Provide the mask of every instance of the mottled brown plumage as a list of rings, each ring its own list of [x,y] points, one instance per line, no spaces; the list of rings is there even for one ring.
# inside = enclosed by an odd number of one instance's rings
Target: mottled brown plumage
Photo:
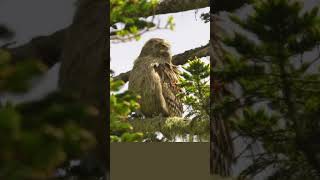
[[[162,39],[157,38],[153,38],[148,41],[144,46],[139,56],[134,63],[134,66],[130,74],[129,81],[129,90],[141,96],[140,103],[141,107],[141,111],[146,117],[150,117],[157,116],[161,115],[166,117],[171,116],[176,116],[181,117],[183,109],[181,101],[177,98],[177,94],[181,91],[177,85],[178,79],[178,70],[176,66],[171,63],[171,58],[170,45]]]

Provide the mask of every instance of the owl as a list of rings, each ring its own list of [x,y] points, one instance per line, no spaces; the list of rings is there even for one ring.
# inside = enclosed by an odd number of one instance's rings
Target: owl
[[[162,39],[157,38],[153,38],[146,43],[142,49],[140,54],[136,60],[135,59],[134,65],[129,77],[129,91],[141,96],[141,98],[139,101],[141,109],[142,114],[147,117],[161,116],[166,117],[173,117],[171,116],[181,117],[183,112],[183,108],[182,104],[177,95],[181,90],[177,85],[178,81],[179,72],[176,66],[171,63],[172,58],[169,43]]]

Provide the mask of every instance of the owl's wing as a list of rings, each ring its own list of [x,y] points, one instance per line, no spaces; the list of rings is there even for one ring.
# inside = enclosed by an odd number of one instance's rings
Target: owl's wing
[[[133,69],[130,73],[129,81],[129,85],[128,89],[133,92],[141,96],[139,103],[140,104],[142,113],[147,117],[157,116],[161,114],[164,116],[169,116],[169,112],[166,103],[162,90],[162,84],[161,79],[158,74],[153,67],[148,63],[148,59],[140,59],[140,61],[134,65]],[[140,58],[146,58],[145,56]]]
[[[169,116],[177,116],[181,117],[183,112],[183,107],[181,102],[177,96],[177,94],[181,92],[180,88],[177,86],[178,80],[178,74],[179,72],[176,66],[173,65],[168,63],[163,63],[155,65],[154,66],[155,72],[158,74],[161,80],[162,88],[162,93],[165,100],[169,112]]]

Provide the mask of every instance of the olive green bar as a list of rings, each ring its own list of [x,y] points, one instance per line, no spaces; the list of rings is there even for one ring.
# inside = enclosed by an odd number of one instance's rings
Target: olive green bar
[[[111,143],[110,149],[111,167],[110,171],[111,173],[111,180],[213,180],[216,178],[210,177],[209,168],[210,168],[209,161],[209,143]]]

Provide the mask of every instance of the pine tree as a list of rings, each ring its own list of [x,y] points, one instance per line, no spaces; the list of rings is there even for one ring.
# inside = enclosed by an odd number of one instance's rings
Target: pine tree
[[[236,31],[233,37],[225,39],[224,43],[238,52],[230,51],[224,55],[223,65],[215,68],[213,73],[215,78],[219,79],[228,87],[239,87],[224,95],[222,101],[214,102],[213,113],[220,114],[231,126],[233,131],[237,132],[240,136],[262,144],[264,151],[253,155],[253,164],[249,166],[241,173],[241,177],[252,177],[267,168],[273,168],[273,174],[267,179],[318,179],[320,175],[320,161],[319,157],[320,147],[320,142],[317,138],[320,134],[319,114],[320,110],[320,71],[316,68],[320,55],[319,47],[320,43],[320,20],[317,6],[308,12],[302,11],[303,3],[291,0],[268,0],[264,1],[253,1],[254,12],[244,20],[234,16],[229,16],[233,21],[253,36],[249,37]],[[313,59],[305,58],[306,52],[316,51],[318,47],[318,55]]]

